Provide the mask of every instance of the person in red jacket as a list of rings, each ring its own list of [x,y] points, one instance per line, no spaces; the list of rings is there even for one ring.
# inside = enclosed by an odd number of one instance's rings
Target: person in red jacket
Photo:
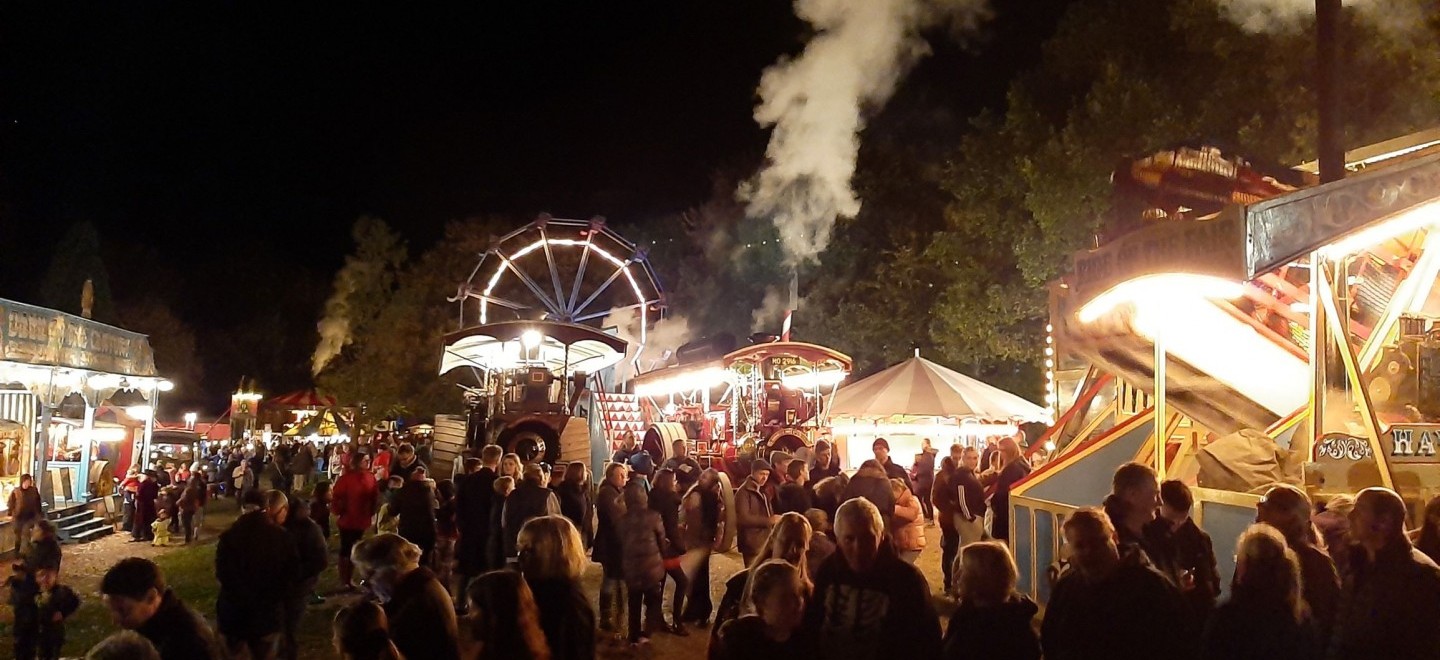
[[[341,476],[335,484],[331,492],[333,502],[332,507],[336,515],[340,538],[339,559],[339,577],[344,588],[353,590],[352,579],[353,568],[350,557],[352,548],[362,537],[371,524],[375,512],[378,489],[375,478],[364,466],[364,455],[353,453]]]

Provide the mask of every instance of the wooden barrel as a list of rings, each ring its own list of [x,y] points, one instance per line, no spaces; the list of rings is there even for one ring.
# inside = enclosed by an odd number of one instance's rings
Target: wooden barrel
[[[676,440],[688,440],[685,428],[682,424],[669,422],[652,425],[644,433],[639,447],[650,454],[657,468],[666,461],[673,457],[672,443]]]
[[[719,470],[720,489],[724,510],[724,529],[720,547],[722,552],[729,552],[735,549],[737,537],[737,528],[735,504],[735,491],[728,473]]]
[[[106,460],[95,460],[90,464],[91,498],[101,498],[109,496],[115,489],[113,462]]]

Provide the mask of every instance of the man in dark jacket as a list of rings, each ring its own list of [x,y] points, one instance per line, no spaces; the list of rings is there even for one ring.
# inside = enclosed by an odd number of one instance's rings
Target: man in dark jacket
[[[166,585],[163,575],[155,564],[147,559],[132,557],[120,561],[110,568],[103,578],[100,591],[115,623],[123,628],[136,631],[154,645],[162,660],[220,660],[226,656],[203,618],[184,604]]]
[[[422,549],[421,565],[428,566],[436,544],[437,530],[436,510],[438,505],[433,482],[428,480],[428,475],[424,466],[415,462],[411,469],[403,474],[409,475],[403,485],[395,495],[395,509],[399,516],[398,534]]]
[[[921,452],[916,454],[913,466],[913,485],[912,492],[920,502],[927,522],[933,524],[935,520],[935,512],[931,498],[935,477],[937,450],[932,447],[930,438],[922,438]]]
[[[541,466],[535,463],[531,463],[524,466],[521,482],[505,501],[502,516],[502,527],[504,535],[504,554],[507,562],[513,561],[517,556],[516,542],[520,530],[526,522],[534,518],[550,515],[560,515],[560,507],[557,495],[544,484],[546,480]]]
[[[771,528],[778,520],[778,516],[774,515],[771,503],[764,490],[772,472],[769,462],[763,459],[756,459],[752,461],[750,474],[735,493],[736,524],[739,548],[747,568],[763,546]]]
[[[882,466],[873,459],[864,462],[849,481],[841,498],[841,502],[859,497],[863,498],[875,505],[880,512],[886,533],[890,533],[893,529],[895,502],[894,493]]]
[[[283,493],[273,489],[264,496],[263,506],[242,514],[219,538],[215,562],[220,589],[217,599],[217,623],[219,631],[232,655],[248,652],[252,658],[274,658],[282,629],[285,600],[298,586],[300,575],[298,552],[290,536],[282,526],[288,514],[288,501]],[[255,506],[260,495],[247,496],[246,505]]]
[[[689,442],[685,439],[677,439],[672,442],[672,457],[662,464],[662,469],[669,469],[675,472],[677,484],[681,493],[685,493],[699,478],[701,471],[698,461],[689,455]]]
[[[814,482],[841,474],[839,461],[833,454],[833,448],[830,442],[823,440],[815,442],[813,455],[814,459],[810,469],[810,479]]]
[[[1435,657],[1440,643],[1440,567],[1412,546],[1405,532],[1406,510],[1404,502],[1395,492],[1384,488],[1368,488],[1361,491],[1349,516],[1352,536],[1358,545],[1351,553],[1352,569],[1346,576],[1328,658],[1339,660],[1358,660],[1362,658],[1382,658],[1386,660],[1416,660]]]
[[[307,604],[314,594],[319,575],[328,566],[328,548],[326,540],[320,527],[310,516],[310,504],[305,500],[297,498],[291,506],[291,510],[284,523],[284,528],[297,548],[299,567],[299,581],[296,586],[286,597],[282,652],[282,657],[292,660],[298,658],[297,632]]]
[[[813,496],[810,490],[808,469],[804,461],[798,460],[793,460],[787,465],[788,477],[786,482],[778,488],[776,514],[782,514],[792,512],[803,514],[813,506]]]
[[[1200,625],[1214,608],[1220,591],[1220,579],[1211,537],[1196,525],[1190,515],[1193,504],[1193,497],[1188,487],[1180,480],[1168,480],[1160,484],[1160,501],[1159,516],[1145,526],[1144,532],[1168,559],[1175,572],[1171,579],[1180,589],[1190,609],[1191,620]],[[1199,629],[1194,631],[1198,637]]]
[[[40,497],[32,476],[28,474],[22,474],[17,488],[11,491],[8,501],[8,510],[15,539],[15,556],[22,556],[22,550],[29,547],[31,540],[31,530],[44,516]]]
[[[831,555],[816,572],[813,596],[808,602],[803,625],[808,632],[820,641],[820,657],[829,660],[877,660],[881,658],[921,659],[938,657],[941,635],[938,616],[931,602],[929,586],[920,570],[899,558],[884,537],[884,524],[878,509],[869,501],[857,498],[845,502],[836,512],[835,531],[840,551]]]
[[[494,494],[493,484],[497,476],[498,465],[503,454],[503,449],[497,445],[489,445],[481,450],[479,459],[466,460],[466,473],[457,481],[456,508],[456,519],[460,537],[457,546],[457,560],[459,572],[466,583],[489,568],[484,559],[488,531],[489,513]]]
[[[389,469],[389,475],[394,476],[400,476],[407,482],[411,481],[413,473],[418,469],[429,469],[418,458],[414,447],[409,443],[401,443],[398,448],[394,461]]]
[[[959,538],[959,547],[983,540],[985,534],[984,523],[987,507],[985,490],[977,474],[981,459],[978,451],[972,447],[962,450],[960,462],[953,479],[956,501],[954,522]]]
[[[887,479],[899,478],[903,481],[908,489],[913,489],[913,484],[908,472],[903,468],[893,463],[890,457],[890,446],[886,438],[877,438],[872,444],[872,450],[875,460],[884,471]]]
[[[1185,610],[1179,593],[1167,578],[1149,566],[1138,551],[1121,556],[1114,527],[1105,513],[1097,508],[1083,508],[1071,515],[1063,524],[1063,534],[1072,552],[1073,570],[1062,576],[1056,585],[1048,603],[1041,630],[1042,645],[1047,660],[1140,660],[1154,657],[1160,648],[1171,657],[1186,658],[1193,652],[1191,647],[1175,644],[1175,634],[1184,624]]]
[[[145,470],[137,490],[135,518],[133,522],[132,541],[149,541],[154,539],[152,525],[158,516],[157,503],[160,491],[155,470]]]
[[[623,463],[609,463],[604,470],[604,480],[597,490],[596,499],[597,529],[592,556],[602,567],[602,579],[599,599],[600,629],[611,633],[619,628],[617,618],[623,614],[622,593],[624,583],[623,562],[623,550],[619,526],[626,509],[623,499],[623,491],[628,481],[628,471]]]

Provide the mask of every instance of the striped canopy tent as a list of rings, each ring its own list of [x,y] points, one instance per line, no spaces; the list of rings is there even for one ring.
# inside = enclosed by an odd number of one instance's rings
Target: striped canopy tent
[[[335,406],[336,401],[334,397],[320,395],[315,389],[305,389],[292,392],[274,397],[265,402],[269,405],[289,409],[303,409]]]
[[[830,417],[869,420],[895,420],[920,418],[1017,422],[1043,422],[1049,419],[1044,408],[1020,397],[920,357],[915,357],[840,389],[835,396],[829,410]]]

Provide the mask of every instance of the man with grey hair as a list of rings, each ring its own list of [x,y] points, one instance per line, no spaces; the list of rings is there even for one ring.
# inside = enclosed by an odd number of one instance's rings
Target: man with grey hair
[[[938,616],[931,602],[929,586],[921,572],[898,556],[884,537],[884,523],[881,513],[874,504],[862,498],[853,498],[843,503],[836,512],[835,531],[840,551],[829,556],[816,572],[813,596],[807,605],[805,627],[820,643],[820,657],[830,660],[868,660],[882,658],[936,658],[942,641]]]

